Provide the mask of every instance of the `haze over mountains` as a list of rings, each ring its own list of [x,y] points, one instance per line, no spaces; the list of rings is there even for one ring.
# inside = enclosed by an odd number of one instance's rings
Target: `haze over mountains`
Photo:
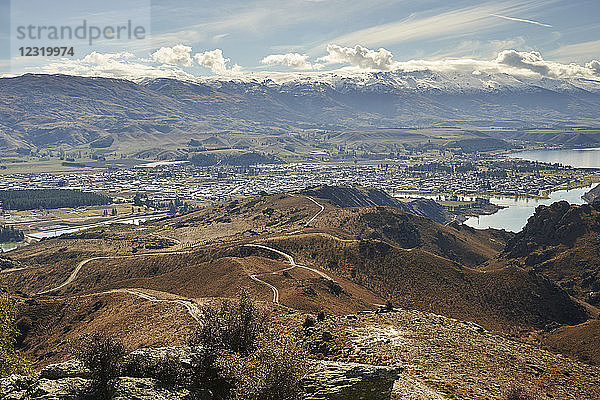
[[[183,143],[195,134],[238,133],[268,133],[296,132],[309,129],[323,129],[332,130],[448,126],[516,128],[568,128],[593,126],[598,123],[600,112],[600,80],[581,78],[518,77],[506,74],[419,71],[409,72],[396,72],[327,73],[262,76],[203,78],[196,82],[171,79],[157,79],[135,82],[124,80],[58,75],[27,75],[0,79],[0,147],[6,148],[51,146],[59,144],[78,145],[88,144],[110,136],[107,142],[96,142],[97,147],[111,146],[112,140],[150,142],[166,140]]]

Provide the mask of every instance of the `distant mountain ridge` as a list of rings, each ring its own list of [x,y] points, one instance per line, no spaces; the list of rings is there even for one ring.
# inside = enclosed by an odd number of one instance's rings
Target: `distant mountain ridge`
[[[163,78],[138,82],[117,79],[58,75],[26,75],[0,79],[0,148],[41,147],[60,144],[79,145],[93,143],[112,143],[108,136],[119,142],[155,143],[162,140],[174,143],[187,143],[194,134],[231,132],[278,133],[311,129],[329,129],[333,130],[468,125],[518,127],[600,125],[600,80],[569,79],[519,79],[505,74],[481,75],[417,71],[368,73],[345,76],[333,73],[275,80],[264,77],[228,78],[204,78],[194,82]]]

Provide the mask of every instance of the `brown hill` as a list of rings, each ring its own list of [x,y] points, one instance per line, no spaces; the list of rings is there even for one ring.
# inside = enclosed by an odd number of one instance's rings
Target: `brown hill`
[[[71,304],[81,298],[109,296],[112,300],[100,321],[118,326],[130,311],[120,308],[116,299],[127,297],[155,306],[163,304],[183,315],[194,316],[198,306],[207,301],[235,295],[240,288],[245,288],[263,302],[270,304],[276,299],[286,307],[312,313],[323,310],[331,314],[346,314],[375,308],[389,299],[405,308],[428,311],[479,323],[491,329],[513,332],[543,328],[552,324],[578,325],[588,319],[586,310],[549,279],[531,270],[500,263],[498,255],[513,235],[493,230],[480,231],[458,225],[445,226],[395,207],[377,206],[340,208],[325,200],[294,193],[255,197],[237,200],[184,215],[153,222],[143,226],[107,226],[43,241],[11,252],[9,257],[23,268],[0,273],[0,279],[25,298],[22,315],[40,314],[39,324],[25,335],[29,353],[42,360],[52,349],[41,342],[58,343],[61,330],[83,332],[88,321],[84,314],[99,314]],[[69,308],[63,318],[55,319],[53,313],[39,310],[41,304],[65,305],[68,299]],[[262,243],[285,252],[307,268],[292,267],[291,261],[275,251],[243,245]],[[157,320],[156,325],[141,333],[148,336],[138,340],[147,346],[154,328],[161,332],[168,328],[166,320]],[[53,329],[47,335],[41,328],[49,323]]]
[[[312,224],[321,231],[327,231],[340,236],[345,237],[381,240],[406,249],[419,248],[467,266],[473,267],[483,263],[497,255],[504,247],[506,242],[512,237],[511,233],[495,230],[477,230],[463,225],[453,224],[446,226],[436,223],[430,219],[414,215],[393,207],[361,207],[359,208],[338,209],[333,212],[325,213]]]
[[[542,345],[554,352],[559,352],[577,359],[583,362],[595,365],[600,365],[600,320],[591,320],[582,324],[574,326],[564,326],[549,333],[543,334],[541,341]]]
[[[318,265],[370,289],[382,297],[391,299],[402,308],[417,309],[480,323],[490,329],[513,331],[520,329],[542,328],[551,323],[576,324],[588,319],[586,309],[574,301],[557,285],[541,275],[515,267],[486,272],[471,269],[449,260],[420,249],[405,250],[377,240],[343,240],[324,234],[308,234],[291,237],[272,238],[268,243],[277,248],[296,255],[298,260],[309,265]]]
[[[510,263],[519,265],[545,275],[557,282],[572,295],[595,306],[600,305],[600,260],[598,256],[600,247],[600,203],[595,203],[591,205],[571,206],[565,202],[560,202],[547,206],[540,206],[529,220],[524,229],[508,242],[506,249],[499,257],[499,261],[505,264]]]

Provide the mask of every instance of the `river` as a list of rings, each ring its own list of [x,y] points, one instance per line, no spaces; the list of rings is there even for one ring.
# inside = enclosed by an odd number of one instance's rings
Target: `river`
[[[484,215],[467,219],[464,224],[479,229],[493,228],[516,232],[520,231],[525,225],[529,217],[533,215],[536,207],[540,205],[548,205],[558,201],[565,200],[572,204],[582,204],[586,202],[580,197],[596,185],[596,184],[583,188],[556,191],[550,194],[549,199],[543,199],[496,197],[489,198],[491,202],[497,205],[507,207],[491,215]],[[591,149],[559,150],[535,150],[509,154],[508,157],[551,163],[559,163],[579,168],[600,168],[600,147]]]

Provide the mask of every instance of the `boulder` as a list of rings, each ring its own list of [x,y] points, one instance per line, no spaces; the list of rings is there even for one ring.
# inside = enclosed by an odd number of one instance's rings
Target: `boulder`
[[[177,400],[190,399],[191,395],[189,391],[185,389],[172,389],[168,390],[161,387],[154,379],[146,378],[120,377],[115,382],[115,390],[111,400]]]
[[[317,367],[316,371],[304,378],[302,384],[307,394],[304,400],[390,400],[393,386],[403,368],[398,367],[383,367],[352,363],[322,362]]]
[[[45,367],[40,371],[40,378],[52,379],[54,380],[64,378],[74,378],[78,377],[83,378],[89,378],[90,371],[86,368],[81,361],[75,360],[70,360],[65,362],[57,364],[52,364]]]

